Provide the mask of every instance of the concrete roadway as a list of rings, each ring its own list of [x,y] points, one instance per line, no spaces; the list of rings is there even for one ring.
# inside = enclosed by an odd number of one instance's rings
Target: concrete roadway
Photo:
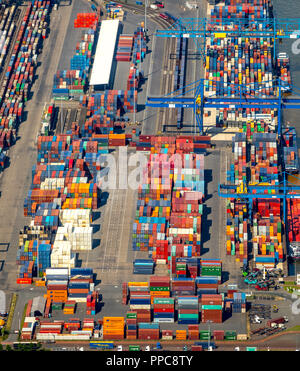
[[[40,126],[40,119],[45,102],[50,102],[53,76],[57,69],[59,60],[62,50],[64,40],[66,36],[67,26],[73,6],[61,7],[59,12],[52,11],[51,17],[49,38],[45,40],[42,53],[38,59],[41,63],[37,70],[36,74],[39,78],[35,82],[32,88],[33,96],[26,104],[26,119],[21,125],[19,129],[17,143],[11,148],[10,155],[10,165],[4,172],[0,182],[1,197],[0,200],[0,217],[1,221],[0,230],[0,240],[2,244],[6,244],[7,250],[1,253],[1,257],[4,261],[0,275],[0,287],[8,292],[17,292],[19,296],[15,313],[23,313],[25,303],[32,295],[31,291],[16,284],[17,273],[16,256],[18,245],[18,232],[22,229],[24,225],[28,225],[29,219],[23,216],[23,203],[31,183],[31,171],[32,167],[36,162],[36,139]],[[12,331],[18,327],[18,319],[15,315],[12,325]]]

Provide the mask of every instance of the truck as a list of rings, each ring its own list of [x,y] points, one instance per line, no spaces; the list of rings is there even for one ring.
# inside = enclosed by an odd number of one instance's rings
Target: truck
[[[201,346],[203,350],[209,350],[209,348],[214,349],[216,349],[216,346],[214,342],[209,342],[211,343],[205,342],[196,342],[195,341],[194,346]]]
[[[272,327],[274,327],[274,323],[275,325],[282,324],[288,322],[288,317],[284,316],[280,317],[279,317],[275,319],[270,319],[272,320],[267,321],[267,326]]]

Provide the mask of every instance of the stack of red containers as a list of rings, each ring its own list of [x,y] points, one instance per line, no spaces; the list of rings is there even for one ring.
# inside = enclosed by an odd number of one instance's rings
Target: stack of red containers
[[[98,21],[98,17],[96,13],[79,13],[78,12],[77,17],[74,21],[74,27],[77,28],[92,28],[94,24]]]
[[[213,336],[214,340],[224,340],[224,330],[214,330],[213,332]]]
[[[62,331],[64,323],[64,321],[60,321],[58,320],[53,322],[51,321],[45,320],[41,320],[40,322],[40,326],[39,333],[45,333],[60,334]]]
[[[79,318],[72,318],[70,319],[64,323],[64,329],[65,329],[70,333],[72,331],[77,331],[79,330],[81,325],[80,320]]]
[[[181,136],[176,139],[176,153],[190,153],[194,152],[194,143],[193,139],[189,137]]]
[[[155,261],[160,260],[165,260],[167,261],[169,253],[168,254],[169,245],[168,241],[164,240],[157,240],[156,243],[156,249],[154,246],[155,252],[153,258]]]
[[[199,326],[197,325],[188,325],[188,336],[189,340],[199,340]]]
[[[147,323],[151,322],[151,309],[137,309],[133,310],[137,313],[137,323],[141,323],[142,322]]]
[[[133,41],[133,36],[127,35],[121,35],[119,39],[117,52],[116,55],[116,59],[117,61],[121,61],[130,62],[132,53]]]
[[[86,310],[86,314],[91,315],[95,315],[96,313],[96,308],[98,300],[98,292],[95,291],[88,295],[87,294]]]
[[[222,323],[222,317],[223,309],[222,311],[223,302],[222,295],[218,294],[203,294],[201,297],[201,321],[205,323],[206,322],[211,321],[214,323]],[[214,308],[219,308],[217,309]]]
[[[31,313],[32,304],[33,300],[31,298],[28,302],[26,310],[26,314],[25,317],[30,317]]]
[[[149,323],[149,327],[145,328],[141,328],[141,325],[139,325],[138,332],[138,338],[141,340],[159,340],[160,336],[160,330],[158,324],[152,324],[155,325],[157,325],[158,326],[154,328],[151,323],[150,325]]]
[[[123,282],[122,285],[122,303],[123,305],[127,305],[128,297],[128,287],[127,282]]]

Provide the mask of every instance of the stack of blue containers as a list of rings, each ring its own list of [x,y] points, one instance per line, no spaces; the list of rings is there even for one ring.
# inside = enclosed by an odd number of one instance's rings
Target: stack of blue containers
[[[21,266],[19,272],[19,278],[32,278],[32,273],[28,271],[28,267],[30,262],[29,261],[25,261],[24,263],[25,264]]]
[[[71,268],[70,273],[70,279],[84,279],[93,278],[93,270],[90,268]]]
[[[154,261],[151,259],[136,259],[133,264],[133,273],[136,274],[143,274],[147,275],[149,274],[153,274],[154,266]]]
[[[143,305],[151,306],[151,299],[150,295],[131,295],[130,300],[130,306]]]
[[[70,66],[71,70],[77,70],[88,71],[89,67],[89,58],[85,55],[80,55],[76,54],[71,58],[70,62]]]
[[[240,313],[242,312],[242,308],[245,308],[246,302],[246,293],[239,293],[237,292],[233,294],[232,312],[235,313]]]
[[[38,247],[38,253],[39,275],[42,276],[46,269],[47,268],[51,267],[51,258],[50,260],[51,252],[51,244],[41,243]]]

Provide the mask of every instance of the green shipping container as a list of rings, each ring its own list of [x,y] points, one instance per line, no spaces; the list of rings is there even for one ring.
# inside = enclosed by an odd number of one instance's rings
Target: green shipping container
[[[170,287],[151,287],[150,285],[150,291],[170,291]]]
[[[127,313],[126,316],[126,318],[131,319],[136,319],[137,317],[137,313]]]
[[[202,305],[201,309],[202,308],[204,310],[222,310],[222,306],[220,305]]]
[[[179,319],[197,319],[199,318],[199,314],[198,313],[196,314],[188,313],[190,314],[184,314],[186,313],[183,314],[179,313],[178,316]]]
[[[140,346],[138,345],[129,345],[129,351],[140,351]]]

